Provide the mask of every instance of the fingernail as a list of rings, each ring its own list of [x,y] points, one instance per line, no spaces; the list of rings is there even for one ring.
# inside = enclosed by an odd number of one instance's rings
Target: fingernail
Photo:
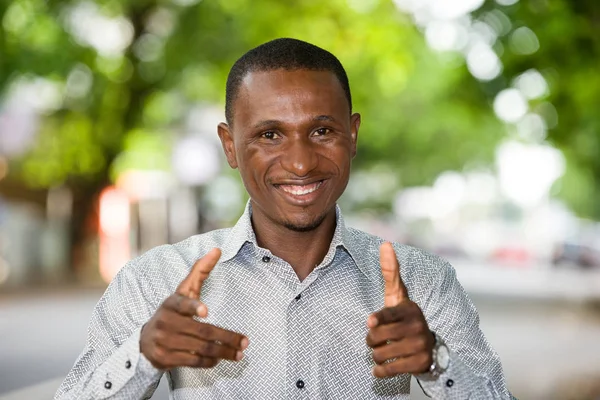
[[[247,348],[249,344],[249,340],[247,338],[243,338],[241,341],[241,346],[242,350],[243,350]]]
[[[238,361],[242,360],[244,356],[242,352],[240,351],[239,350],[236,354],[236,361]]]
[[[200,317],[204,318],[207,316],[208,312],[207,307],[203,304],[199,305],[196,310],[196,315]]]
[[[369,316],[367,322],[368,327],[371,328],[375,327],[377,324],[377,318],[373,316]]]

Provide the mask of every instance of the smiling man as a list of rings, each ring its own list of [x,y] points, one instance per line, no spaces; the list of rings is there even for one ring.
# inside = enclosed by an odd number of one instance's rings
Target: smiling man
[[[407,245],[385,243],[382,239],[346,226],[336,203],[348,183],[352,160],[356,154],[360,115],[352,112],[351,90],[343,67],[332,54],[313,45],[294,39],[275,39],[248,52],[233,65],[226,85],[226,122],[217,128],[229,166],[238,169],[251,199],[235,227],[197,235],[177,244],[158,247],[129,262],[117,275],[97,305],[90,324],[87,345],[57,393],[55,399],[149,398],[166,371],[174,399],[409,399],[410,377],[415,376],[426,394],[442,399],[510,399],[498,357],[480,332],[477,312],[456,279],[452,266],[439,258]]]

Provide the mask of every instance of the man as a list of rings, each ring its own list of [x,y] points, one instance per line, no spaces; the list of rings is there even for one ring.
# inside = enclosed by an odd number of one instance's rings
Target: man
[[[127,264],[115,278],[94,310],[85,349],[57,393],[56,399],[150,398],[162,374],[166,371],[174,399],[342,399],[409,398],[410,376],[416,376],[425,393],[435,398],[462,399],[509,399],[499,360],[478,328],[478,315],[447,262],[420,250],[399,244],[384,243],[380,238],[346,227],[336,203],[347,184],[355,151],[361,115],[353,113],[347,75],[338,60],[327,51],[295,39],[277,39],[249,51],[232,66],[226,86],[226,123],[219,124],[218,131],[229,166],[238,169],[251,199],[235,227],[201,234],[174,245],[159,246]]]

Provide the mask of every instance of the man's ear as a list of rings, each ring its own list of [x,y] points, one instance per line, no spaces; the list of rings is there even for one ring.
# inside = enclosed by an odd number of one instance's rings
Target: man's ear
[[[220,123],[218,126],[218,134],[225,154],[228,162],[231,168],[236,169],[238,166],[236,156],[234,143],[232,133],[229,127],[226,123]]]
[[[357,151],[357,144],[358,134],[360,126],[361,121],[361,117],[359,113],[355,113],[351,115],[351,119],[350,130],[352,142],[352,155],[353,159],[356,155]]]

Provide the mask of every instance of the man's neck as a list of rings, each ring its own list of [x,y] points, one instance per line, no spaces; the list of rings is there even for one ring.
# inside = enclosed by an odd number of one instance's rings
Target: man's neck
[[[325,257],[329,249],[336,227],[336,212],[334,208],[325,218],[319,226],[312,230],[304,232],[295,231],[271,221],[259,212],[252,214],[252,223],[258,245],[269,250],[276,256],[288,262],[292,266],[301,282],[305,279]]]

